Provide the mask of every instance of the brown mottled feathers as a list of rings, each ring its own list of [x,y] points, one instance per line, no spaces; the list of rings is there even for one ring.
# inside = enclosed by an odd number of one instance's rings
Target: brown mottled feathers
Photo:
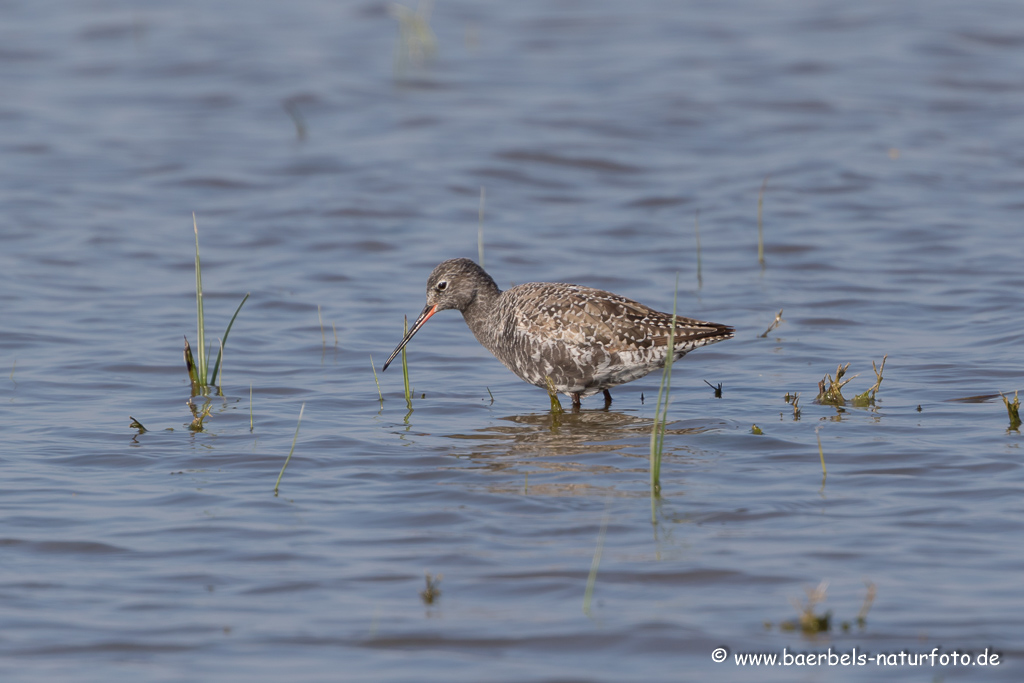
[[[610,292],[577,285],[550,283],[530,283],[515,287],[502,294],[513,302],[530,301],[530,306],[501,306],[513,315],[519,330],[528,335],[546,335],[580,347],[599,345],[612,352],[623,352],[667,346],[672,316]],[[732,327],[676,316],[676,348],[689,350],[697,340],[717,337],[726,338],[732,335]]]

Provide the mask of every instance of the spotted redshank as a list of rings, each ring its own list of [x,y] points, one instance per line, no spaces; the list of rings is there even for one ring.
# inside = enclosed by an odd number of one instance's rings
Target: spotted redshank
[[[439,310],[458,309],[478,341],[522,380],[539,387],[554,389],[571,397],[574,407],[579,407],[581,399],[603,391],[606,405],[611,402],[610,388],[642,377],[664,365],[672,317],[634,301],[605,291],[577,285],[556,283],[527,283],[502,291],[483,269],[470,259],[458,258],[441,262],[427,280],[426,305],[383,367],[384,371],[423,325]],[[733,327],[676,316],[674,355],[675,361],[695,348],[733,337]]]

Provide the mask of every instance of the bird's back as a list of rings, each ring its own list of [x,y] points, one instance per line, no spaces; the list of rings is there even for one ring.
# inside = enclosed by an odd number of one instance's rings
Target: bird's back
[[[490,312],[486,334],[474,329],[481,342],[513,372],[529,383],[544,387],[549,377],[559,391],[587,395],[639,378],[662,366],[666,357],[672,316],[610,292],[577,285],[554,283],[527,283],[502,292]],[[676,316],[675,345],[676,359],[696,347],[730,338],[733,332],[732,327]]]

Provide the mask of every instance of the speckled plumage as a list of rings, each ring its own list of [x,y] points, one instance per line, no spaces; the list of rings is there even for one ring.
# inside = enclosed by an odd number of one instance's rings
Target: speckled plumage
[[[604,391],[607,400],[611,399],[606,389],[643,377],[664,365],[672,316],[623,297],[590,287],[557,283],[526,283],[501,292],[492,278],[472,260],[462,258],[445,261],[436,267],[427,280],[427,304],[407,334],[384,365],[385,369],[423,324],[439,310],[458,309],[478,341],[522,380],[546,389],[549,376],[558,392],[568,394],[578,406],[580,399]],[[675,360],[698,347],[733,337],[732,327],[676,316]]]

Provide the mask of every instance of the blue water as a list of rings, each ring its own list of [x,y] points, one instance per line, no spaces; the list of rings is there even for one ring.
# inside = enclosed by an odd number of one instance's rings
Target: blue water
[[[435,55],[404,41],[387,3],[5,3],[0,10],[0,393],[0,673],[5,681],[736,681],[1021,680],[1022,452],[998,393],[1022,389],[1023,16],[1016,3],[662,2],[437,2],[430,16]],[[592,397],[580,413],[552,418],[544,392],[522,383],[479,346],[454,311],[435,316],[409,346],[414,410],[407,410],[397,366],[380,375],[380,365],[401,337],[402,317],[421,310],[427,274],[441,259],[476,257],[482,187],[484,263],[501,287],[538,280],[599,286],[669,311],[678,274],[680,313],[737,327],[736,339],[693,352],[675,367],[661,496],[651,521],[647,455],[657,375],[617,388],[610,412]],[[182,335],[196,345],[193,211],[201,240],[208,342],[215,344],[243,295],[250,293],[225,348],[223,396],[212,397],[202,431],[191,431]],[[999,666],[739,667],[733,654],[851,651],[872,653],[999,652]],[[873,407],[817,405],[817,381],[849,362],[848,399],[868,389],[885,354],[884,380]],[[813,636],[782,628],[823,581],[831,629]],[[757,260],[757,198],[763,194],[764,266]],[[583,597],[599,543],[603,543],[588,615]],[[443,576],[433,605],[421,599],[426,574]],[[855,623],[871,584],[878,590],[862,627]],[[273,496],[304,404],[294,455]],[[800,393],[799,420],[784,395]],[[760,338],[782,308],[784,323]],[[385,399],[378,402],[371,353]]]

